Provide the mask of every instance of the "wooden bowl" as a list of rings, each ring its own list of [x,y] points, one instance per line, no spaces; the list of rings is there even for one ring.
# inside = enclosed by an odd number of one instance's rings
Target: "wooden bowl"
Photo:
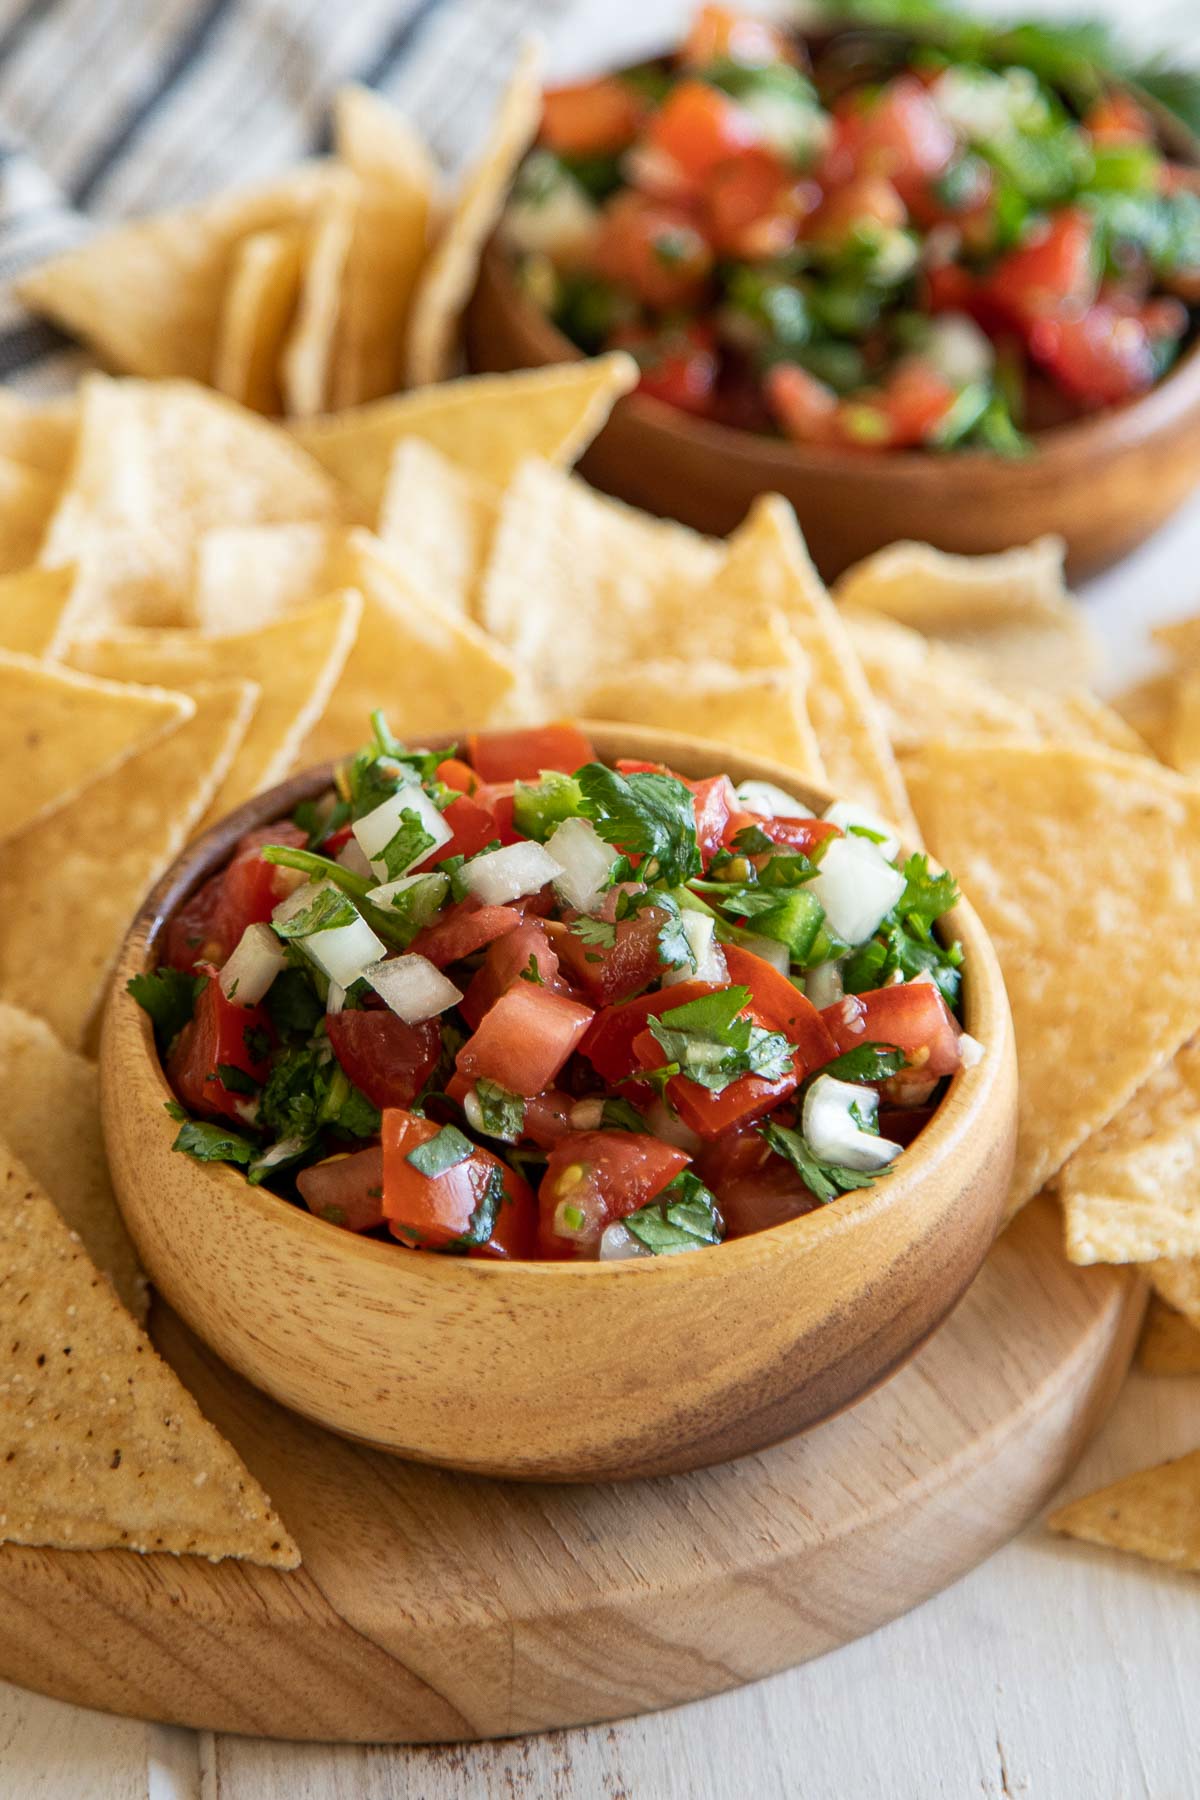
[[[723,1461],[794,1435],[843,1408],[893,1372],[947,1315],[975,1275],[995,1235],[1009,1182],[1015,1131],[1016,1079],[1011,1024],[999,966],[976,914],[961,902],[952,922],[965,947],[964,1023],[988,1048],[980,1065],[957,1074],[934,1118],[884,1181],[805,1217],[702,1253],[622,1264],[493,1262],[424,1255],[339,1231],[220,1164],[205,1165],[170,1150],[176,1127],[163,1108],[170,1095],[146,1015],[124,994],[127,978],[153,964],[165,918],[226,858],[242,832],[281,817],[329,784],[328,769],[305,773],[249,803],[186,850],[147,900],[125,941],[104,1023],[101,1066],[105,1136],[118,1200],[148,1272],[169,1303],[222,1358],[270,1396],[327,1428],[413,1459],[505,1478],[581,1481],[672,1473]],[[599,725],[592,733],[598,754],[667,762],[682,772],[777,780],[821,807],[829,800],[775,765],[672,734]]]
[[[1134,402],[1037,434],[1032,455],[1012,460],[981,451],[861,453],[833,448],[807,447],[702,420],[636,393],[619,400],[605,428],[581,461],[580,470],[596,486],[650,512],[671,516],[705,533],[722,536],[739,524],[756,494],[778,491],[793,505],[817,565],[828,581],[861,558],[901,538],[925,541],[947,551],[972,554],[999,551],[1054,532],[1067,540],[1069,575],[1079,580],[1124,556],[1158,528],[1200,482],[1200,349],[1197,342],[1159,385]],[[505,254],[494,240],[486,252],[465,327],[468,359],[473,370],[499,371],[571,360],[582,354],[519,289]]]

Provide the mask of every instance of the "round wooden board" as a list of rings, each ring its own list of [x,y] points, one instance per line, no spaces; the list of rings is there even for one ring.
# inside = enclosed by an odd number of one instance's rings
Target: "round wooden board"
[[[1058,1485],[1114,1397],[1131,1355],[1145,1296],[1134,1271],[1072,1268],[1062,1259],[1058,1212],[1044,1199],[1028,1209],[998,1243],[958,1310],[904,1370],[845,1414],[799,1439],[718,1469],[624,1486],[559,1487],[500,1484],[408,1464],[320,1432],[259,1396],[208,1355],[169,1313],[156,1323],[158,1344],[269,1490],[303,1549],[304,1566],[294,1574],[125,1552],[0,1551],[0,1674],[26,1686],[93,1707],[227,1732],[305,1739],[427,1742],[507,1735],[624,1716],[706,1696],[825,1652],[881,1625],[951,1582],[1012,1536]],[[721,1354],[697,1319],[696,1356]],[[587,1370],[580,1370],[580,1406],[587,1406]]]

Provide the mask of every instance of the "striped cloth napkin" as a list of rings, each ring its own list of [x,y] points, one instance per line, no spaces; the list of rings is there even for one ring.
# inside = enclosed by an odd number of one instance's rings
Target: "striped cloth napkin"
[[[28,316],[8,291],[11,278],[26,266],[81,240],[105,221],[189,203],[227,186],[255,181],[325,147],[329,100],[338,85],[353,79],[384,91],[412,120],[451,170],[477,146],[524,33],[551,30],[568,11],[572,0],[0,0],[0,381],[45,396],[71,386],[88,359],[52,326]]]

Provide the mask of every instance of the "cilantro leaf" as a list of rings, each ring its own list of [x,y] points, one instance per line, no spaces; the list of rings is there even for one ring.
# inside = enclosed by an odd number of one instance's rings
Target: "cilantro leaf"
[[[273,921],[273,928],[277,936],[285,940],[309,936],[321,931],[340,928],[353,924],[359,915],[351,899],[343,892],[332,886],[323,886],[317,892],[310,903],[300,911],[283,921]]]
[[[892,1046],[873,1042],[864,1042],[834,1058],[813,1073],[802,1086],[801,1094],[817,1079],[827,1075],[842,1082],[870,1085],[889,1079],[905,1068],[907,1061],[904,1052]]]
[[[804,1138],[799,1132],[767,1120],[757,1127],[770,1148],[790,1163],[804,1185],[821,1204],[828,1204],[842,1193],[871,1186],[880,1174],[887,1173],[886,1169],[872,1172],[858,1171],[820,1160],[813,1154]]]
[[[434,1137],[418,1145],[406,1155],[408,1163],[428,1178],[435,1178],[475,1154],[476,1146],[454,1125],[444,1125]]]
[[[960,895],[953,875],[946,872],[936,878],[930,871],[927,857],[922,853],[913,853],[905,863],[902,871],[907,885],[895,908],[895,914],[903,920],[919,919],[928,927],[953,907]]]
[[[330,1053],[328,1045],[323,1038],[285,1054],[274,1064],[260,1099],[259,1119],[261,1126],[279,1138],[313,1138],[322,1128],[331,1127],[357,1137],[372,1137],[379,1129],[380,1113],[354,1085]]]
[[[531,953],[528,964],[519,971],[519,978],[527,982],[543,987],[546,983],[540,973],[540,968],[535,954]]]
[[[324,1007],[307,972],[295,966],[282,971],[273,981],[263,1003],[274,1027],[281,1036],[298,1034],[309,1037],[324,1016]]]
[[[623,1130],[644,1133],[646,1129],[646,1120],[626,1098],[605,1098],[603,1105],[600,1128],[606,1130]]]
[[[774,847],[774,842],[757,824],[740,829],[733,838],[733,848],[743,855],[748,856],[770,853]]]
[[[241,1134],[210,1122],[191,1120],[184,1115],[184,1120],[171,1148],[204,1162],[225,1161],[244,1166],[248,1166],[257,1153],[253,1144]],[[167,1106],[173,1117],[180,1118],[182,1109]]]
[[[734,985],[649,1018],[646,1023],[668,1059],[684,1077],[714,1092],[720,1092],[741,1076],[752,1072],[767,1080],[780,1080],[791,1070],[794,1047],[782,1033],[771,1032],[740,1016],[750,999],[749,989]]]
[[[663,900],[670,900],[667,917],[658,932],[657,943],[659,962],[667,967],[680,968],[693,966],[693,955],[690,943],[684,930],[681,913],[677,903],[669,896],[659,896]]]
[[[448,1252],[463,1252],[488,1242],[494,1231],[497,1217],[502,1206],[508,1202],[504,1173],[501,1168],[493,1168],[483,1195],[472,1214],[466,1230],[443,1248]]]
[[[481,1077],[476,1080],[474,1089],[479,1111],[479,1129],[490,1136],[506,1142],[516,1143],[522,1135],[525,1119],[525,1101],[523,1097],[512,1092],[490,1079]]]
[[[700,872],[701,860],[697,842],[693,797],[689,789],[676,777],[650,772],[638,772],[625,776],[599,763],[587,763],[575,774],[582,795],[581,812],[592,821],[600,837],[626,854],[636,854],[645,859],[639,873],[642,879],[675,885]]]
[[[581,916],[571,922],[568,928],[571,933],[590,947],[609,949],[616,945],[617,932],[615,923],[586,916]]]
[[[131,977],[125,989],[151,1018],[159,1048],[165,1048],[192,1018],[195,1005],[209,978],[194,972],[163,967]]]
[[[211,1080],[215,1078],[229,1092],[252,1096],[258,1093],[260,1084],[238,1066],[227,1063],[217,1063],[214,1074],[205,1078]]]
[[[372,860],[384,862],[388,882],[402,877],[425,852],[433,847],[434,839],[426,829],[419,812],[402,810],[397,831]]]
[[[683,1170],[654,1200],[623,1219],[625,1228],[657,1256],[697,1250],[720,1242],[724,1235],[724,1224],[714,1195],[690,1170]]]

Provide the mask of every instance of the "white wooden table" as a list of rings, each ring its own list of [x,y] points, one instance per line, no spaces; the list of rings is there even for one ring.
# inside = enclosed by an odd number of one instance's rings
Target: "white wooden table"
[[[820,1661],[716,1699],[633,1721],[484,1746],[406,1749],[327,1747],[223,1738],[109,1718],[0,1684],[0,1800],[492,1800],[932,1800],[933,1796],[1052,1800],[1186,1800],[1200,1791],[1195,1699],[1200,1661],[1200,1580],[1054,1539],[1037,1524],[955,1587],[876,1634]],[[1149,667],[1146,623],[1200,609],[1200,499],[1125,566],[1092,585],[1088,604],[1109,645],[1112,675],[1123,685]],[[1200,1444],[1200,1379],[1151,1381],[1135,1374],[1066,1490],[1072,1494]],[[691,10],[683,0],[597,0],[583,29],[553,46],[556,69],[570,73],[661,37],[665,22]],[[1194,0],[1148,0],[1136,10],[1139,30],[1174,19],[1186,27]],[[1109,0],[1103,10],[1134,22],[1132,0]],[[1043,0],[1028,11],[1072,13],[1071,0]]]

